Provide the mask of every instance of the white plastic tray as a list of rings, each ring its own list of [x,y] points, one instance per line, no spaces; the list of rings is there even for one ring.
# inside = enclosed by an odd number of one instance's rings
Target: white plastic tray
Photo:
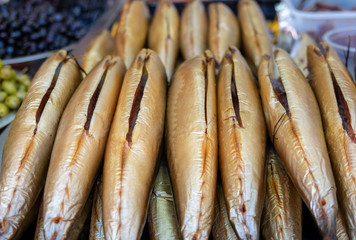
[[[291,23],[295,28],[299,32],[309,31],[313,31],[317,33],[325,28],[330,29],[339,27],[354,26],[356,25],[356,11],[351,11],[351,7],[356,7],[356,1],[352,0],[323,0],[318,2],[320,2],[337,5],[343,8],[348,9],[348,11],[339,11],[317,12],[311,12],[298,10],[297,8],[301,0],[282,0],[288,7],[291,13]],[[305,7],[309,6],[316,2],[315,0],[307,0]]]

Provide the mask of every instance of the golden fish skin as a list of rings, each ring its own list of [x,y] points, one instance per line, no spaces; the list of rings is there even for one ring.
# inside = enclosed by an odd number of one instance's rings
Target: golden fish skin
[[[151,195],[149,207],[148,212],[148,223],[150,235],[150,239],[160,240],[169,239],[175,239],[180,240],[180,234],[174,199],[173,194],[167,163],[162,161],[155,181],[153,190]]]
[[[276,48],[272,57],[266,56],[262,61],[259,72],[259,79],[263,108],[270,137],[278,154],[281,158],[288,173],[306,205],[311,212],[322,234],[325,239],[336,239],[336,215],[338,207],[336,195],[336,187],[326,146],[320,114],[317,102],[310,86],[300,71],[289,56],[284,50]]]
[[[215,58],[219,64],[222,62],[225,53],[230,45],[234,46],[239,47],[240,43],[240,34],[239,25],[237,19],[235,15],[230,8],[223,3],[211,3],[209,6],[209,48],[213,53]]]
[[[86,235],[81,232],[85,232],[85,224],[91,213],[91,206],[93,202],[93,198],[92,195],[94,194],[90,194],[89,198],[88,198],[83,209],[73,225],[71,229],[70,233],[66,239],[67,240],[76,240],[81,239],[82,235]],[[40,204],[40,208],[37,221],[37,225],[35,234],[34,239],[37,240],[46,240],[44,233],[44,228],[43,215],[41,214],[43,210],[43,202],[41,198]]]
[[[339,209],[337,214],[336,223],[336,229],[337,239],[340,240],[349,240],[349,237],[347,233],[346,226],[344,218],[341,213],[340,209]]]
[[[87,74],[88,73],[94,68],[96,64],[102,60],[105,56],[114,54],[113,53],[113,46],[114,44],[113,39],[108,30],[103,30],[100,34],[91,41],[85,51],[81,65]]]
[[[203,54],[207,48],[208,44],[208,19],[203,5],[200,0],[192,0],[186,4],[181,16],[180,29],[180,48],[183,56],[185,60],[192,58],[200,54]]]
[[[35,222],[38,215],[38,213],[40,209],[42,198],[40,197],[38,197],[35,203],[26,216],[17,232],[16,233],[11,239],[14,240],[21,240],[25,238],[24,235],[26,233],[30,230],[32,223]],[[43,194],[43,191],[41,191],[40,196]]]
[[[214,204],[217,174],[217,126],[216,103],[216,88],[214,60],[211,51],[206,51],[204,55],[199,55],[184,62],[177,70],[173,77],[169,91],[167,106],[167,118],[166,137],[167,155],[180,227],[183,239],[208,239],[213,224]]]
[[[303,73],[306,79],[309,75],[308,67],[307,48],[310,45],[317,47],[317,43],[315,41],[308,33],[303,32],[301,33],[300,34],[300,39],[298,40],[300,43],[299,48],[297,53],[293,58],[294,61],[298,67]]]
[[[221,188],[223,187],[218,184],[217,185],[214,212],[214,221],[212,229],[213,240],[238,240],[238,238],[235,232],[234,231],[229,219],[225,202],[223,189]]]
[[[32,82],[25,99],[17,113],[5,145],[2,161],[2,168],[0,180],[0,239],[8,239],[12,238],[26,217],[36,200],[44,184],[47,169],[51,152],[59,121],[63,111],[68,101],[81,79],[79,69],[75,61],[67,55],[66,50],[60,50],[49,57],[42,65],[36,74]]]
[[[273,148],[271,147],[267,153],[267,159],[266,172],[267,178],[266,185],[266,195],[261,227],[263,235],[265,239],[277,240],[302,239],[302,201],[295,187],[284,168],[281,160]]]
[[[103,217],[105,237],[107,240],[114,239],[139,239],[142,233],[145,222],[151,188],[154,181],[154,175],[156,163],[163,135],[166,103],[166,75],[164,67],[159,57],[154,51],[147,49],[142,49],[126,74],[106,147],[103,174]]]
[[[124,5],[121,13],[119,22],[114,40],[114,48],[116,55],[120,56],[123,60],[128,69],[140,50],[144,47],[149,27],[149,19],[150,17],[149,10],[145,2],[141,0],[127,0]]]
[[[268,34],[268,30],[264,16],[258,4],[253,0],[242,0],[238,2],[238,16],[241,29],[241,35],[243,48],[245,52],[246,58],[253,71],[257,73],[259,68],[260,63],[262,59],[265,54],[270,55],[272,50],[272,46],[271,41]]]
[[[319,103],[324,126],[326,140],[328,144],[329,153],[337,186],[337,191],[339,200],[339,204],[344,217],[348,233],[351,239],[356,239],[356,139],[354,130],[356,127],[356,87],[350,74],[342,62],[333,48],[326,43],[321,43],[325,53],[325,57],[318,48],[312,46],[308,47],[308,66],[310,73],[310,82]]]
[[[179,15],[175,6],[175,5],[170,2],[166,1],[160,1],[158,8],[156,10],[149,32],[148,46],[153,50],[157,52],[160,57],[162,62],[165,66],[168,81],[170,81],[172,75],[174,70],[175,64],[177,57],[179,46]]]
[[[44,234],[46,239],[58,240],[67,238],[70,230],[83,208],[91,190],[104,153],[107,138],[114,113],[125,71],[125,67],[123,61],[118,57],[114,57],[108,56],[103,59],[90,73],[83,81],[73,95],[66,108],[61,119],[51,156],[50,166],[48,170],[43,199],[43,216]]]
[[[218,102],[219,156],[222,182],[224,190],[229,219],[240,239],[259,239],[260,220],[263,208],[264,190],[264,180],[266,137],[266,132],[263,111],[257,88],[248,65],[236,47],[230,46],[224,57],[221,68],[218,84]]]
[[[91,213],[92,213],[91,217],[90,230],[89,240],[105,240],[103,221],[102,214],[103,216],[103,208],[102,210],[103,202],[102,198],[103,186],[103,178],[101,173],[94,186],[95,190],[94,191],[94,196],[92,209]]]

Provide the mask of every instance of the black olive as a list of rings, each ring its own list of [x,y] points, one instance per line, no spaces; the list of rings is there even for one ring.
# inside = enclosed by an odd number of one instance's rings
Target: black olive
[[[38,49],[42,51],[43,50],[45,49],[46,45],[47,44],[43,41],[42,41],[38,43]]]
[[[12,38],[16,38],[14,39],[21,37],[21,32],[19,31],[13,31],[10,36]]]
[[[39,34],[39,38],[45,38],[47,34],[46,28],[41,28],[38,33]]]
[[[44,16],[40,16],[38,20],[38,22],[39,26],[43,26],[42,27],[46,25],[47,21],[45,14]]]
[[[14,48],[11,46],[7,46],[6,49],[6,53],[10,55],[12,55],[13,51],[14,53]]]
[[[30,33],[32,31],[31,27],[27,26],[29,25],[24,25],[21,29],[22,32],[26,34]]]
[[[13,21],[10,25],[10,27],[13,29],[11,30],[15,30],[19,28],[20,26],[19,22],[15,20],[16,21]]]
[[[64,19],[63,18],[62,14],[58,13],[56,13],[56,15],[55,13],[53,17],[56,22],[60,22]]]
[[[7,45],[11,45],[11,46],[15,44],[16,40],[15,42],[15,39],[11,38],[8,38],[7,41]]]
[[[36,32],[35,32],[30,35],[30,39],[31,41],[35,41],[39,39],[40,37],[38,33]]]
[[[5,32],[0,32],[0,39],[6,40],[8,38],[8,34]]]

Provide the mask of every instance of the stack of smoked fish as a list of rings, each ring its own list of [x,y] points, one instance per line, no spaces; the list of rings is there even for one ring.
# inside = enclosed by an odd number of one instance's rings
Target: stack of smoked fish
[[[45,61],[34,78],[27,95],[13,122],[3,153],[0,182],[0,239],[31,239],[22,235],[31,224],[36,223],[35,239],[57,240],[64,239],[94,239],[141,239],[145,225],[151,239],[248,239],[302,239],[302,201],[307,206],[323,239],[356,239],[356,87],[351,75],[333,48],[325,43],[304,46],[299,55],[306,59],[301,70],[287,52],[272,45],[264,17],[255,0],[239,0],[237,11],[222,3],[204,4],[198,0],[188,2],[180,14],[172,2],[161,0],[152,17],[145,1],[133,0],[126,2],[111,34],[106,29],[89,44],[79,65],[77,59],[64,50],[57,51]]]

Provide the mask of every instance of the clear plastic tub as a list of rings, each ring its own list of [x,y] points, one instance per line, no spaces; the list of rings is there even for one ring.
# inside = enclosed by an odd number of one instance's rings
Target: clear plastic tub
[[[327,29],[331,29],[339,27],[356,26],[356,11],[351,11],[352,7],[356,7],[356,1],[352,0],[326,0],[318,1],[319,2],[336,5],[341,7],[347,9],[347,11],[335,11],[317,12],[313,12],[303,11],[298,9],[298,5],[300,4],[301,0],[282,0],[286,4],[290,11],[291,16],[291,20],[290,24],[292,24],[298,32],[313,32],[317,33],[323,32]],[[316,0],[310,0],[306,2],[305,7],[308,7],[317,2]]]
[[[349,56],[347,62],[348,69],[349,71],[352,75],[355,81],[354,62],[354,57],[356,50],[356,25],[352,27],[350,27],[336,28],[325,33],[323,37],[323,41],[329,43],[336,51],[343,62],[346,63],[346,57],[348,48],[348,44],[350,40],[350,43]]]

